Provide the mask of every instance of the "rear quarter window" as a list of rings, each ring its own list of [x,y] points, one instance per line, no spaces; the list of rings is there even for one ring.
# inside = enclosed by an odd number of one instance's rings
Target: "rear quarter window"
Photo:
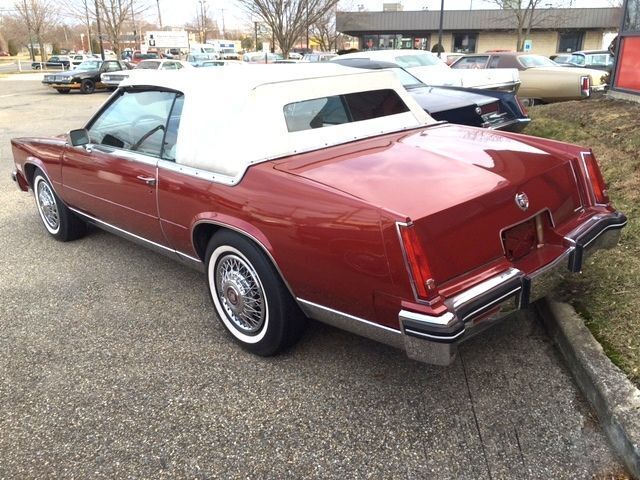
[[[287,104],[284,108],[284,115],[289,132],[294,132],[326,127],[347,123],[357,122],[387,116],[408,112],[409,108],[393,89],[382,89],[320,98]]]

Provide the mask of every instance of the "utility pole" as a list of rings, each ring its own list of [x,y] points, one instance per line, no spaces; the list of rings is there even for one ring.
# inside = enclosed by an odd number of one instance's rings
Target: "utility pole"
[[[206,14],[204,5],[206,4],[206,0],[199,0],[200,7],[201,13],[202,24],[203,28],[202,27],[203,35],[203,39],[201,43],[206,43]]]
[[[309,0],[306,0],[306,47],[308,51],[309,49]]]
[[[441,52],[443,49],[442,43],[443,29],[444,4],[444,0],[441,0],[441,4],[440,15],[439,24],[438,45],[438,50],[437,54],[438,58],[441,58]]]
[[[258,50],[257,46],[258,40],[258,22],[256,21],[254,21],[254,40],[255,38],[254,48],[257,53]]]
[[[87,27],[88,41],[88,50],[90,54],[92,54],[91,35],[91,25],[89,17],[88,2],[88,0],[84,0],[83,3],[84,3],[86,20]],[[83,51],[84,49],[84,43],[83,45]]]
[[[101,58],[103,61],[105,60],[104,49],[101,30],[100,16],[99,11],[98,4],[98,0],[94,0],[95,8],[96,12],[96,16],[98,35],[100,50]]]
[[[133,29],[133,36],[134,50],[139,49],[139,46],[137,41],[138,37],[137,33],[137,27],[135,19],[134,6],[133,1],[131,1],[130,4],[131,10],[131,14]]]
[[[159,0],[156,0],[157,4],[158,16],[160,30],[161,29],[163,28],[162,21],[160,5]],[[132,3],[133,5],[133,2]]]
[[[221,9],[222,21],[222,38],[225,39],[226,39],[226,31],[224,13],[224,9],[225,8]]]

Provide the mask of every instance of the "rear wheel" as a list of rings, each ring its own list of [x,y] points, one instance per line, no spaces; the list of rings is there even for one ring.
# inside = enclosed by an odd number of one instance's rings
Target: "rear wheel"
[[[94,92],[95,90],[95,82],[90,79],[86,79],[81,82],[81,87],[80,89],[83,94],[90,94]]]
[[[59,198],[55,193],[51,185],[41,170],[37,169],[34,174],[33,187],[37,208],[44,226],[50,235],[60,241],[69,241],[82,237],[86,231],[86,224],[75,215]]]
[[[225,328],[241,346],[251,352],[263,356],[270,356],[295,343],[303,332],[306,321],[270,260],[253,242],[235,233],[225,230],[215,234],[209,242],[206,253],[207,283],[216,313]]]
[[[535,105],[538,105],[542,102],[538,99],[532,98],[522,98],[521,101],[526,108],[531,107]]]

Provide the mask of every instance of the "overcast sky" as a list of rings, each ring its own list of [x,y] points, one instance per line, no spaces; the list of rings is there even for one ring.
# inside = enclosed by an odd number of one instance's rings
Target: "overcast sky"
[[[223,13],[226,29],[249,27],[251,20],[245,12],[238,8],[234,0],[207,0],[208,10],[208,16],[215,18],[221,28]],[[197,0],[160,0],[163,24],[180,26],[187,22],[191,21],[195,18],[198,5]],[[493,2],[485,0],[445,0],[445,9],[478,9],[497,8]],[[362,4],[367,11],[382,11],[383,0],[341,0],[340,9],[354,11]],[[433,10],[440,10],[440,0],[402,0],[404,11],[428,9]],[[574,0],[574,7],[611,7],[611,0]],[[150,6],[147,16],[150,21],[157,20],[156,2],[152,0],[146,0]],[[0,12],[13,9],[14,0],[0,0]],[[550,3],[556,4],[556,1],[550,0]]]

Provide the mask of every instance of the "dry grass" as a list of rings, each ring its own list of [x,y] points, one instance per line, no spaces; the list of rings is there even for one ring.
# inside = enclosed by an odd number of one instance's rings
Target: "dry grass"
[[[609,188],[609,194],[616,207],[627,215],[629,223],[623,234],[620,244],[615,250],[600,252],[589,259],[583,273],[570,279],[561,295],[572,304],[585,319],[585,323],[600,342],[611,359],[624,371],[635,384],[640,386],[640,296],[638,291],[640,284],[640,223],[637,218],[640,213],[640,104],[610,99],[604,97],[580,102],[568,102],[530,108],[530,113],[533,121],[525,133],[580,144],[592,148],[600,164]]]

